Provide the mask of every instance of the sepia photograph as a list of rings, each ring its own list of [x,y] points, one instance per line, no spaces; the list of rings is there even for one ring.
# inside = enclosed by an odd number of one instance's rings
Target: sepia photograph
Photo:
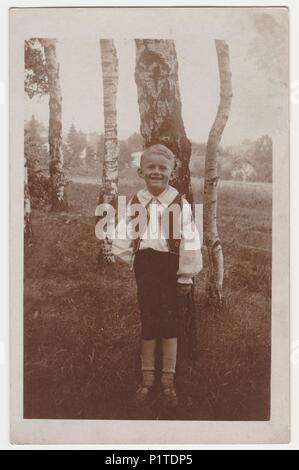
[[[23,65],[22,107],[14,106],[14,119],[19,108],[19,133],[23,127],[23,153],[15,156],[23,167],[23,201],[22,264],[22,350],[22,420],[95,420],[227,422],[270,422],[273,415],[273,327],[273,274],[276,252],[272,243],[285,214],[274,224],[276,213],[274,191],[280,169],[288,165],[275,141],[284,141],[283,152],[287,157],[289,72],[287,8],[239,8],[180,8],[52,9],[40,11],[46,29],[25,27],[22,34],[23,50],[17,53]],[[125,18],[121,34],[96,29],[96,20],[87,25],[93,14],[105,17]],[[20,21],[24,12],[28,24],[39,9],[14,9],[10,12]],[[138,33],[131,27],[135,19],[140,20]],[[57,35],[52,33],[57,18]]]

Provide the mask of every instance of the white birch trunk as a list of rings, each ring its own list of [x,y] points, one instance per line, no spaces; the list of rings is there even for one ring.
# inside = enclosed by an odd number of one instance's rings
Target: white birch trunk
[[[59,65],[56,54],[56,44],[54,39],[43,39],[42,42],[44,49],[47,71],[49,95],[49,135],[50,171],[50,176],[52,192],[52,210],[62,211],[67,209],[67,201],[65,191],[65,178],[63,168],[62,141],[62,99],[59,75]]]
[[[218,60],[220,83],[220,101],[216,117],[210,132],[207,144],[207,148],[205,162],[205,174],[203,211],[204,237],[204,244],[207,249],[209,260],[209,279],[207,289],[209,299],[212,299],[218,307],[222,307],[223,291],[223,283],[224,265],[222,248],[218,233],[217,224],[217,187],[219,179],[217,172],[217,158],[219,145],[222,137],[223,131],[227,122],[231,106],[232,90],[229,49],[225,41],[220,40],[216,40],[215,43]]]
[[[104,156],[102,182],[98,203],[108,203],[112,205],[116,208],[117,203],[118,185],[118,153],[117,122],[117,114],[116,105],[118,82],[118,62],[116,49],[114,45],[114,41],[109,39],[102,39],[100,41],[103,83],[104,115]],[[107,238],[102,242],[98,260],[101,264],[102,260],[106,263],[114,262],[114,258],[112,254],[112,245],[110,240]]]

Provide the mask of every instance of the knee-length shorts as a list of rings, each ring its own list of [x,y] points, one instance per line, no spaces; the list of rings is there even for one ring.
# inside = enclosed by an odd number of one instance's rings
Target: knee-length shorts
[[[144,250],[140,250],[136,253],[134,263],[134,269],[137,285],[138,302],[141,315],[142,335],[142,339],[171,338],[177,337],[178,332],[177,293],[177,274],[179,263],[179,259],[178,255],[167,252],[159,252],[149,248]]]

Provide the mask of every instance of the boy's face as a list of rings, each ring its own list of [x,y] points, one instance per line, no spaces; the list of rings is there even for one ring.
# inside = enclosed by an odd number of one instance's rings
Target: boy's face
[[[161,193],[167,186],[171,178],[174,167],[174,163],[162,155],[153,153],[154,154],[150,154],[143,158],[141,166],[138,170],[139,176],[144,179],[148,190],[154,194]]]

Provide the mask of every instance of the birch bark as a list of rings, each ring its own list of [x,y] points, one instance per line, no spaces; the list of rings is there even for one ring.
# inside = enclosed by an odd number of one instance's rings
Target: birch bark
[[[225,126],[227,122],[231,106],[232,90],[229,49],[225,41],[216,39],[215,43],[218,61],[220,84],[220,101],[217,112],[216,117],[208,137],[207,148],[205,160],[205,172],[204,193],[203,210],[204,244],[207,249],[209,261],[209,279],[207,288],[209,299],[212,299],[221,308],[223,297],[223,283],[224,265],[222,248],[217,227],[217,187],[219,179],[217,172],[217,159],[219,146]]]
[[[119,150],[117,132],[117,111],[116,106],[118,82],[118,61],[116,49],[114,45],[114,41],[109,39],[102,39],[100,41],[103,83],[104,115],[104,156],[102,182],[100,190],[98,204],[106,203],[112,205],[115,209],[117,204],[118,184],[118,158]],[[112,252],[112,243],[107,236],[106,239],[102,241],[99,254],[98,261],[107,263],[114,262],[114,258]]]
[[[49,141],[50,163],[49,167],[52,195],[52,210],[57,211],[62,211],[67,210],[68,206],[65,191],[65,186],[66,182],[63,167],[62,142],[62,99],[59,75],[59,65],[56,53],[56,43],[54,39],[41,39],[44,49],[48,80],[49,102]]]

